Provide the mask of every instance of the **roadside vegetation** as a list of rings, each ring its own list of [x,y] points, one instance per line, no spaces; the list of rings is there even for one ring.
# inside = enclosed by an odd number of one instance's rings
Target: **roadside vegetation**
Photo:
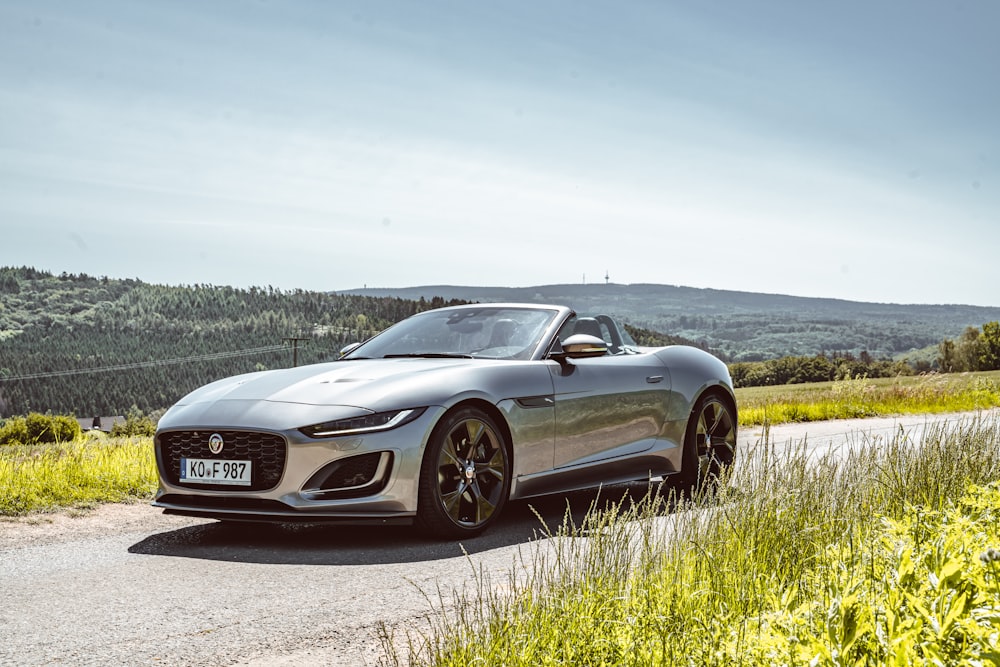
[[[996,417],[984,416],[954,426],[932,425],[915,443],[907,433],[866,443],[842,458],[830,454],[811,460],[801,446],[786,452],[765,444],[743,456],[755,465],[741,465],[715,492],[681,500],[654,491],[633,502],[627,497],[609,507],[602,502],[579,526],[568,519],[503,579],[479,572],[475,589],[462,594],[457,604],[441,604],[428,633],[382,634],[386,663],[421,665],[813,665],[996,665],[1000,660],[1000,425]]]
[[[124,422],[116,424],[110,435],[94,431],[83,433],[77,421],[72,417],[34,413],[5,420],[0,427],[0,516],[17,516],[66,508],[84,508],[107,502],[127,502],[150,499],[156,487],[156,476],[151,437],[156,424],[150,417],[133,410]]]
[[[150,499],[156,487],[156,472],[151,438],[88,436],[68,442],[27,445],[7,445],[0,447],[0,516],[18,516],[67,508],[85,508],[108,502],[131,502]]]

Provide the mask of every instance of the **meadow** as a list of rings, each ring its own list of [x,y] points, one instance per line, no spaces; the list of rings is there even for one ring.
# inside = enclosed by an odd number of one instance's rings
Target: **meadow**
[[[910,414],[932,414],[981,410],[1000,406],[1000,371],[877,378],[856,377],[839,381],[742,388],[736,390],[740,425],[757,425]]]

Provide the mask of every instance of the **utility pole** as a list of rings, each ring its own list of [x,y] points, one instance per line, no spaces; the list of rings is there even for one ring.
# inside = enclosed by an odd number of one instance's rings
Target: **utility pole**
[[[293,355],[293,367],[297,367],[297,357],[298,345],[299,341],[307,341],[311,339],[307,337],[285,337],[281,340],[285,341],[289,341],[292,343]]]

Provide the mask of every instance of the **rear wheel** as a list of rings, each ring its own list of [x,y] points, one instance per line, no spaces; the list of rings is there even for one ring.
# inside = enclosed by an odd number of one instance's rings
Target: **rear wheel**
[[[435,428],[430,439],[421,470],[418,501],[418,521],[426,529],[437,536],[451,538],[469,537],[479,534],[497,519],[509,495],[511,468],[508,450],[501,431],[487,414],[475,408],[463,408],[445,417]]]
[[[713,393],[699,399],[689,419],[685,440],[682,467],[677,486],[684,491],[692,491],[716,482],[726,468],[733,464],[735,456],[737,437],[737,424],[735,415],[729,404]]]

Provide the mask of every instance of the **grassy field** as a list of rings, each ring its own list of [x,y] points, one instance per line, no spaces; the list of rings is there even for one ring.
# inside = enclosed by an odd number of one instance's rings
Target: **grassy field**
[[[429,634],[383,635],[387,664],[544,666],[549,665],[816,665],[1000,665],[1000,424],[995,417],[981,417],[956,427],[929,429],[917,446],[902,434],[891,441],[869,443],[843,460],[829,455],[819,462],[807,460],[804,450],[782,455],[765,446],[747,456],[759,464],[743,466],[713,494],[679,502],[658,492],[591,513],[581,526],[568,521],[502,581],[478,574],[479,587],[455,605],[443,605]]]
[[[0,516],[17,516],[69,507],[82,508],[109,502],[126,502],[151,499],[157,483],[151,438],[120,438],[88,437],[74,442],[38,445],[7,445],[0,447]]]
[[[928,414],[976,410],[1000,406],[1000,371],[954,374],[935,374],[923,376],[875,379],[857,378],[835,382],[744,388],[736,390],[740,425],[754,425],[907,414]]]

